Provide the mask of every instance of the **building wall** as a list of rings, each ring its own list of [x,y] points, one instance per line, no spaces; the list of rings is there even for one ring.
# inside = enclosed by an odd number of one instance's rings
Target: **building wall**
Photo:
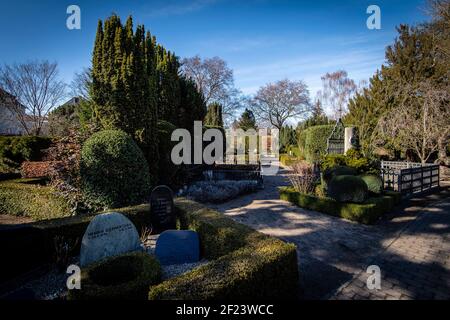
[[[0,105],[0,135],[22,135],[26,133],[26,132],[21,124],[13,112],[12,112],[6,107],[2,105]]]

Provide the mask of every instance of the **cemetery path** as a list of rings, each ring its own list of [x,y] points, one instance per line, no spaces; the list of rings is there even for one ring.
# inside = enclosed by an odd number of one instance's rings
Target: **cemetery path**
[[[239,222],[250,226],[259,231],[282,239],[297,245],[300,280],[301,299],[345,299],[434,298],[439,299],[450,298],[450,209],[449,190],[422,198],[413,199],[373,226],[367,226],[297,207],[279,199],[278,187],[288,185],[286,170],[280,170],[278,175],[264,178],[265,189],[230,201],[220,205],[215,205],[211,207]],[[370,290],[365,286],[369,275],[365,272],[370,265],[380,265],[382,275],[381,290]]]

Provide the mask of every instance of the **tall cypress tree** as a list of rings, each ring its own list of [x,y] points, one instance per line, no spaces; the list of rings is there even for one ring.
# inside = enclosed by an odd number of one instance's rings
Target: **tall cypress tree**
[[[141,24],[134,29],[131,16],[123,26],[118,15],[114,15],[103,22],[99,21],[93,52],[92,65],[92,74],[93,82],[91,95],[94,103],[94,111],[98,125],[103,128],[117,128],[123,130],[132,136],[142,149],[148,160],[153,181],[157,180],[158,148],[158,140],[157,121],[162,120],[170,122],[176,126],[191,129],[195,120],[202,120],[206,112],[205,102],[192,81],[179,76],[180,63],[175,54],[167,50],[156,42],[155,38]]]
[[[217,127],[223,127],[222,107],[219,103],[215,102],[208,106],[208,110],[204,121],[206,126]]]
[[[138,26],[134,33],[132,17],[128,18],[124,27],[121,23],[119,17],[114,15],[104,22],[104,29],[99,22],[94,49],[93,60],[93,100],[98,121],[103,128],[118,128],[130,134],[140,146],[148,160],[153,181],[156,181],[158,156],[156,122],[156,99],[152,98],[153,91],[152,86],[156,72],[148,67],[154,64],[147,61],[154,58],[145,56],[154,50],[147,50],[147,43],[143,26]]]

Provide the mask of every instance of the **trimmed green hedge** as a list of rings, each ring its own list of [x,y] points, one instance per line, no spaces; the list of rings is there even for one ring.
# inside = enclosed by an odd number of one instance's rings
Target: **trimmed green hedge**
[[[12,173],[18,171],[22,162],[27,161],[39,161],[42,155],[41,151],[50,147],[51,142],[51,138],[36,136],[13,136],[15,137],[0,136],[0,173]]]
[[[41,185],[41,179],[17,179],[17,180],[0,181],[0,214],[5,214],[17,216],[25,216],[34,219],[35,221],[52,219],[70,216],[71,212],[70,207],[63,197],[58,195],[54,189],[49,186]]]
[[[230,253],[245,246],[249,246],[267,237],[261,233],[256,232],[251,228],[236,222],[215,211],[197,205],[197,203],[186,199],[180,199],[177,203],[180,220],[180,229],[189,229],[199,232],[201,247],[201,255],[207,259],[214,259]]]
[[[234,251],[186,274],[168,280],[156,286],[150,288],[149,300],[167,300],[171,299],[182,300],[214,300],[231,299],[235,300],[250,299],[295,299],[297,295],[298,269],[295,246],[286,244],[274,238],[267,238],[255,243],[251,246]]]
[[[69,290],[68,297],[69,300],[113,300],[117,299],[136,300],[145,300],[147,296],[149,286],[160,282],[162,273],[160,263],[155,257],[143,252],[136,252],[114,257],[98,262],[86,268],[83,268],[81,274],[81,290]]]
[[[334,125],[321,125],[315,126],[309,128],[304,131],[305,139],[305,157],[307,161],[311,163],[319,161],[326,152],[327,148],[327,140],[333,131]]]
[[[368,191],[375,194],[381,194],[383,190],[383,182],[380,176],[376,175],[369,175],[365,174],[367,175],[360,175],[361,179],[365,182],[368,188]]]
[[[329,198],[320,198],[312,195],[302,194],[289,187],[282,187],[280,190],[280,198],[290,202],[300,207],[343,218],[365,224],[373,224],[384,214],[388,212],[400,201],[401,197],[398,193],[392,192],[386,193],[378,197],[373,197],[368,199],[363,203],[359,204],[353,203],[341,203]]]
[[[194,270],[151,287],[147,297],[151,299],[251,299],[255,298],[294,299],[298,293],[298,270],[296,246],[263,234],[230,219],[193,201],[182,199],[175,199],[175,206],[178,218],[178,228],[196,230],[200,239],[202,256],[212,261]],[[85,215],[38,222],[27,224],[23,233],[21,228],[0,231],[0,239],[9,239],[0,243],[0,250],[5,257],[13,257],[16,252],[26,252],[30,247],[38,248],[40,262],[50,262],[55,253],[53,241],[56,235],[68,239],[81,239],[89,223],[95,215]],[[113,210],[125,214],[135,225],[138,230],[150,223],[150,206],[148,204]],[[7,258],[5,264],[8,277],[30,269],[36,266],[36,262],[32,255],[20,255],[24,257],[18,266],[18,260]],[[115,298],[124,294],[114,293]]]
[[[284,299],[296,299],[298,292],[298,271],[296,246],[266,235],[238,223],[214,211],[204,208],[189,200],[179,199],[176,204],[179,210],[181,227],[198,231],[203,256],[208,259],[216,259],[209,263],[190,272],[168,280],[149,289],[149,299],[154,300],[179,299],[194,300],[207,299],[211,300],[226,299],[252,299],[261,298]]]
[[[95,213],[91,215],[82,215],[42,221],[31,223],[18,227],[4,227],[0,228],[0,250],[4,258],[4,262],[2,266],[4,271],[0,277],[0,282],[6,280],[10,279],[17,275],[31,270],[37,266],[50,263],[55,259],[55,250],[54,239],[58,236],[68,241],[79,240],[77,247],[72,249],[79,251],[82,238],[90,222],[95,217]],[[150,204],[116,209],[113,211],[122,213],[133,222],[139,232],[143,227],[150,225]]]

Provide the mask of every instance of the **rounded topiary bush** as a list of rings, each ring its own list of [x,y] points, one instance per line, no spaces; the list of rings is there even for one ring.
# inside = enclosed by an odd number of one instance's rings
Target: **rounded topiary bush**
[[[155,257],[143,252],[135,252],[103,260],[88,267],[83,269],[81,273],[81,290],[70,290],[68,296],[68,300],[87,300],[100,299],[104,300],[113,299],[140,300],[146,300],[149,286],[160,283],[162,274],[160,264]]]
[[[339,202],[347,202],[360,203],[364,202],[367,198],[368,192],[368,188],[366,184],[363,179],[357,176],[347,175],[339,175],[332,178],[328,185],[327,194],[330,197]]]
[[[360,175],[361,179],[365,182],[368,188],[369,192],[377,194],[381,194],[381,193],[383,189],[383,183],[381,177],[380,177],[376,175]]]
[[[346,175],[353,176],[357,175],[357,171],[353,168],[345,166],[334,166],[336,167],[329,168],[325,170],[324,171],[321,177],[322,178],[321,180],[322,186],[324,190],[327,190],[329,182],[335,177],[337,176]]]
[[[116,208],[139,203],[148,197],[150,190],[150,181],[148,164],[142,152],[132,138],[122,131],[118,130],[105,130],[95,134],[84,143],[81,153],[80,167],[81,183],[81,188],[86,202],[95,207],[100,208]]]

